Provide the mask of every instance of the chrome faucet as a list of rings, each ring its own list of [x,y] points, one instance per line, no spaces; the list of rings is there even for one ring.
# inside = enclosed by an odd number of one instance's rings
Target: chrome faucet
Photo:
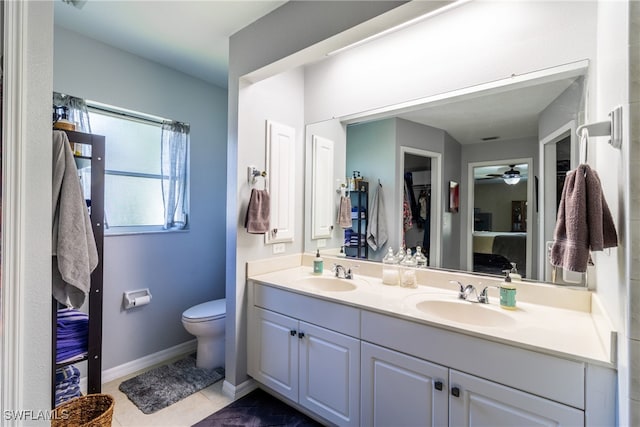
[[[335,278],[353,279],[353,273],[351,268],[346,268],[343,266],[339,264],[334,264],[333,270],[331,271],[335,273]],[[342,275],[341,277],[341,273],[342,271]]]
[[[488,287],[485,287],[479,295],[478,294],[476,288],[470,284],[465,286],[461,283],[459,281],[451,280],[450,283],[459,285],[459,292],[458,297],[463,300],[485,304],[489,303],[488,291]],[[472,293],[475,294],[476,300],[469,300],[469,297]]]

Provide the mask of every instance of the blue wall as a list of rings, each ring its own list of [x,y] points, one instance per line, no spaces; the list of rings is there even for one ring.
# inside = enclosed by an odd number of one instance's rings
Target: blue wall
[[[193,339],[181,325],[181,313],[190,306],[211,299],[225,297],[225,210],[226,188],[227,90],[226,90],[56,26],[54,41],[54,90],[60,92],[132,110],[190,123],[191,127],[191,222],[189,231],[176,233],[111,236],[105,237],[104,266],[104,302],[103,369],[109,369]],[[125,313],[121,308],[123,291],[147,287],[154,296],[151,304]]]

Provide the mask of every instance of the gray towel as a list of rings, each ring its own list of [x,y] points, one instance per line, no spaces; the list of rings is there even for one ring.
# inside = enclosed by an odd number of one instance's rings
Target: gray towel
[[[568,172],[566,177],[559,207],[556,226],[554,232],[554,241],[551,248],[550,259],[551,264],[569,271],[582,272],[586,271],[591,251],[598,251],[611,247],[617,246],[617,235],[611,214],[603,194],[598,174],[585,164],[581,164],[576,170]]]
[[[82,193],[75,162],[66,133],[62,131],[53,131],[53,177],[52,200],[53,211],[52,226],[52,253],[54,257],[53,270],[53,296],[62,303],[78,308],[83,304],[86,296],[90,290],[90,275],[98,263],[98,254],[85,199]]]
[[[267,190],[262,190],[252,189],[245,219],[245,226],[250,234],[264,234],[269,231],[270,217],[270,198]]]
[[[340,227],[345,228],[351,228],[352,224],[351,210],[352,208],[350,197],[342,196],[341,195],[339,208],[338,213],[338,223]]]
[[[377,189],[374,195],[369,212],[369,221],[367,227],[367,241],[370,247],[375,251],[382,248],[383,245],[387,242],[388,238],[387,224],[386,220],[384,204],[382,194],[382,186],[378,185]]]

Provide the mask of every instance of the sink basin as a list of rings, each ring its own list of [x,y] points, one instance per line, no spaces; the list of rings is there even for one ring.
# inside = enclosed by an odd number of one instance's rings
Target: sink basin
[[[320,291],[337,292],[354,291],[357,287],[357,286],[353,279],[345,279],[327,276],[312,276],[300,279],[295,282],[298,285]]]
[[[490,327],[506,326],[513,323],[514,319],[509,315],[492,306],[460,300],[424,300],[416,304],[416,308],[420,311],[430,316],[441,319],[470,325]]]

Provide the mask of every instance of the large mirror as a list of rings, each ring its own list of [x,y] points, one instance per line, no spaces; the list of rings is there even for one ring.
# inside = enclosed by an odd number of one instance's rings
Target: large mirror
[[[353,196],[358,193],[341,192],[341,188],[349,190],[354,174],[367,184],[367,204],[362,214],[352,202],[353,226],[347,227],[335,223],[331,233],[323,238],[312,238],[310,226],[305,229],[305,251],[332,249],[350,256],[381,261],[390,246],[395,252],[402,246],[420,250],[427,255],[430,267],[498,275],[514,265],[523,278],[550,282],[551,277],[545,254],[548,242],[552,240],[559,198],[566,171],[576,166],[578,149],[575,129],[584,119],[587,64],[580,63],[572,67],[560,67],[519,77],[516,82],[502,81],[450,93],[373,115],[364,113],[308,125],[306,131],[307,149],[306,216],[311,224],[314,216],[311,188],[311,173],[314,163],[312,142],[316,137],[331,140],[334,148],[334,165],[330,179],[334,183],[332,209],[337,220],[341,196]],[[382,219],[373,230],[382,244],[349,254],[348,248],[353,235],[363,234],[365,243],[368,239],[364,218],[367,223]],[[456,183],[456,209],[451,208],[451,182]]]

